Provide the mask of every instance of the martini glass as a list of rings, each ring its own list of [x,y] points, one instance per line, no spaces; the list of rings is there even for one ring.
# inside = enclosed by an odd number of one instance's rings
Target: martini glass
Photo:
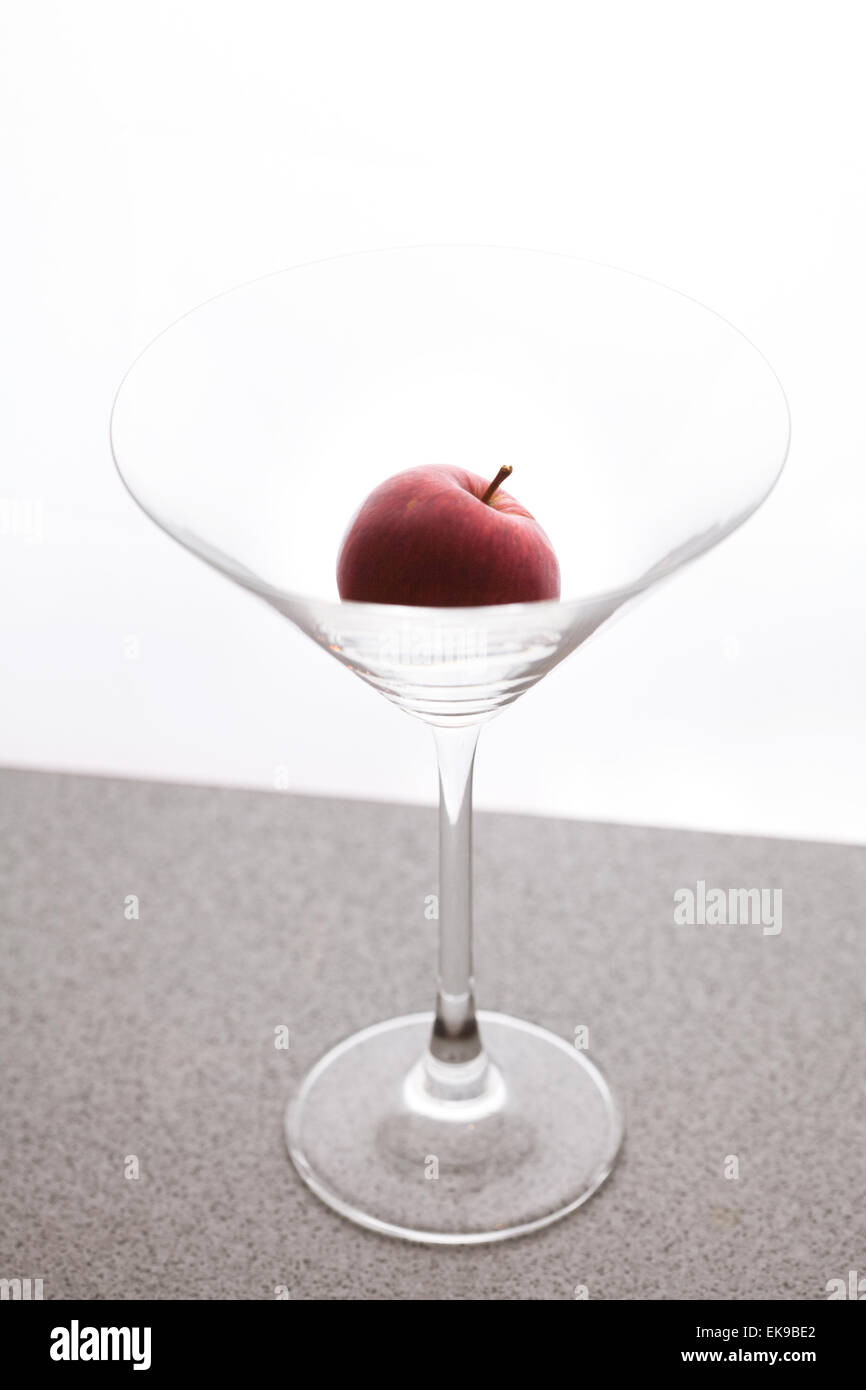
[[[125,376],[112,410],[111,444],[122,479],[145,512],[183,545],[275,608],[357,676],[434,730],[440,777],[439,968],[434,1010],[379,1022],[334,1047],[314,1066],[287,1107],[286,1132],[291,1157],[307,1185],[341,1214],[381,1232],[427,1242],[476,1243],[531,1232],[577,1207],[600,1186],[615,1162],[622,1140],[622,1113],[601,1071],[585,1052],[533,1023],[475,1008],[471,945],[471,779],[478,729],[647,590],[723,539],[755,510],[778,478],[788,447],[789,415],[780,383],[762,355],[726,321],[689,298],[640,277],[565,256],[502,247],[411,247],[337,257],[270,276],[216,297],[179,320],[149,346]],[[513,492],[546,529],[561,564],[562,600],[472,608],[429,608],[338,601],[335,578],[337,553],[350,516],[374,486],[398,471],[424,463],[457,465],[492,478],[503,463],[514,466]]]

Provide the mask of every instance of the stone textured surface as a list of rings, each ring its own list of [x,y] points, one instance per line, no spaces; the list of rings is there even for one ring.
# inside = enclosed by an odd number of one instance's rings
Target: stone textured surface
[[[281,1127],[285,1099],[310,1062],[339,1037],[388,1015],[430,1007],[435,925],[424,919],[424,895],[435,890],[435,815],[422,809],[12,771],[0,775],[2,1140],[0,1276],[44,1278],[46,1298],[271,1298],[280,1284],[296,1299],[571,1299],[578,1284],[593,1298],[823,1298],[827,1279],[866,1269],[864,1047],[866,851],[856,848],[487,815],[476,818],[477,972],[481,1005],[528,1017],[569,1038],[580,1023],[627,1108],[626,1149],[614,1176],[584,1208],[541,1233],[498,1246],[442,1248],[401,1243],[357,1229],[319,1204],[288,1164]],[[766,937],[758,926],[674,926],[673,892],[701,878],[716,887],[780,887],[784,895],[783,930]],[[288,1053],[273,1047],[279,1023],[292,1032]],[[139,920],[123,916],[129,893],[140,897]],[[126,1155],[140,1161],[139,1180],[124,1178]],[[728,1154],[739,1158],[739,1179],[723,1176]]]

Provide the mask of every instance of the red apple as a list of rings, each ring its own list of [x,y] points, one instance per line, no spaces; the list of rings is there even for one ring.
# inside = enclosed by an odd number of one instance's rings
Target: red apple
[[[559,564],[548,537],[528,511],[498,485],[513,471],[505,465],[492,482],[456,466],[421,466],[397,474],[375,488],[352,519],[341,547],[336,571],[341,599],[418,606],[474,606],[558,599],[560,592]]]

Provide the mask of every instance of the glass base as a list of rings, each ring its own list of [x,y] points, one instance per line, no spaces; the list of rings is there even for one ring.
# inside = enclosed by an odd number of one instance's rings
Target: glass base
[[[481,1011],[478,1016],[485,1054],[468,1065],[442,1067],[427,1052],[434,1015],[428,1012],[388,1020],[353,1035],[328,1052],[307,1075],[285,1114],[289,1153],[302,1178],[320,1198],[350,1220],[382,1233],[422,1242],[456,1244],[488,1242],[524,1234],[564,1216],[590,1197],[610,1173],[619,1151],[623,1132],[621,1112],[602,1074],[585,1053],[541,1027],[501,1014]]]

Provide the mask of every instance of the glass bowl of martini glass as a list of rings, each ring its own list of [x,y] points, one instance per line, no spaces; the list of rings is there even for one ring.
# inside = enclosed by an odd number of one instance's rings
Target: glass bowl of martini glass
[[[530,1021],[476,1009],[472,967],[471,778],[479,727],[530,688],[615,615],[738,527],[766,497],[785,464],[790,419],[783,390],[765,358],[730,324],[692,299],[635,275],[558,254],[460,245],[363,252],[296,267],[227,292],[185,315],[147,347],[123,379],[111,415],[112,450],[122,479],[144,512],[180,543],[281,613],[358,677],[434,731],[440,782],[439,966],[432,1011],[379,1021],[331,1049],[311,1070],[288,1105],[285,1126],[290,1157],[308,1186],[342,1215],[382,1233],[433,1243],[477,1243],[527,1233],[567,1214],[598,1189],[615,1164],[623,1134],[621,1109],[602,1073],[586,1052]],[[559,599],[446,606],[340,600],[336,560],[351,516],[375,487],[405,469],[445,464],[491,479],[510,465],[509,488],[545,531],[560,563]],[[423,1180],[433,1162],[437,1181]]]

